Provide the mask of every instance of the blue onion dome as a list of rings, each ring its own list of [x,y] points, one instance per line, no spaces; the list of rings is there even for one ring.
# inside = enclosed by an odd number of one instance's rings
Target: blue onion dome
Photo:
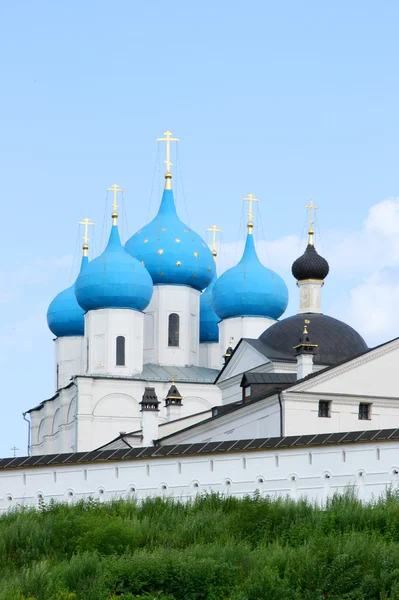
[[[141,311],[147,307],[152,297],[153,287],[152,279],[145,267],[137,260],[129,255],[122,247],[116,222],[117,213],[113,212],[113,223],[107,247],[102,254],[90,262],[78,278],[75,285],[76,298],[79,304],[85,311],[108,308],[126,308]]]
[[[218,278],[215,276],[211,283],[201,295],[200,300],[200,343],[217,343],[219,340],[219,331],[218,324],[220,319],[215,312],[212,305],[213,288]]]
[[[277,319],[282,315],[288,305],[288,291],[286,285],[281,277],[271,270],[262,265],[257,255],[252,233],[248,232],[247,238],[243,256],[238,264],[221,275],[216,282],[213,289],[213,307],[217,315],[222,319],[241,316],[253,316]]]
[[[185,285],[200,291],[207,287],[211,282],[215,274],[215,268],[213,259],[210,249],[201,237],[181,221],[177,214],[170,182],[171,176],[168,172],[166,183],[158,213],[154,219],[130,238],[125,246],[126,251],[132,256],[144,264],[151,276],[154,284]]]
[[[56,337],[75,336],[84,336],[84,311],[78,304],[75,293],[75,283],[61,292],[56,296],[50,304],[47,313],[47,320],[48,326],[51,331]],[[87,264],[88,260],[87,256],[83,256],[80,271],[81,274]]]

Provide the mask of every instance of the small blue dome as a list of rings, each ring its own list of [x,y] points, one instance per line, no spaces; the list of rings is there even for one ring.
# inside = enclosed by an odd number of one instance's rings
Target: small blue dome
[[[73,336],[84,336],[84,311],[78,304],[75,293],[75,283],[73,285],[64,290],[57,295],[50,304],[47,313],[47,320],[48,326],[51,331],[56,337]],[[81,265],[80,274],[83,268],[88,264],[88,257],[83,257]]]
[[[163,193],[161,204],[157,215],[153,220],[130,238],[124,247],[129,254],[144,263],[155,284],[186,285],[201,291],[210,284],[215,274],[215,269],[213,257],[209,248],[200,236],[180,221],[177,215],[172,190],[166,188]]]
[[[243,255],[239,263],[221,275],[217,280],[213,288],[212,303],[216,314],[222,319],[241,316],[257,316],[278,319],[286,309],[288,302],[288,290],[282,278],[274,272],[261,264],[257,256],[252,233],[248,234]]]
[[[201,295],[200,300],[200,343],[211,343],[219,341],[219,331],[218,324],[220,320],[213,309],[212,300],[213,289],[217,279],[216,275],[211,283]]]
[[[144,266],[137,260],[131,257],[123,248],[121,244],[117,225],[113,225],[107,247],[102,254],[90,262],[78,278],[75,285],[76,298],[80,306],[86,311],[105,308],[127,308],[142,311],[147,307],[152,297],[153,285],[150,275]]]

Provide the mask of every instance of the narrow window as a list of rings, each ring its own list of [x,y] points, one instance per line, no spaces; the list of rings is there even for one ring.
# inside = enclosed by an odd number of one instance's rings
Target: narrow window
[[[318,416],[324,418],[329,418],[331,415],[330,407],[331,403],[332,402],[320,400],[319,403]]]
[[[179,346],[179,316],[175,313],[169,314],[168,325],[168,346],[177,347]]]
[[[86,341],[86,372],[90,371],[89,370],[89,338],[87,338]]]
[[[212,473],[214,469],[214,461],[212,460],[210,460],[210,469]]]
[[[119,467],[115,467],[115,477],[118,478],[119,478]]]
[[[278,467],[279,467],[279,456],[277,455],[275,455],[275,466]]]
[[[84,477],[84,480],[87,481],[87,471],[85,468],[83,473]]]
[[[380,460],[380,448],[377,448],[376,451],[376,459],[379,460]]]
[[[242,468],[245,469],[246,469],[247,463],[246,459],[244,456],[242,459]]]
[[[308,459],[309,465],[312,465],[312,455],[310,452],[308,455]]]
[[[123,336],[118,336],[116,339],[116,365],[119,366],[125,366],[125,337]]]
[[[344,449],[342,452],[342,460],[345,464],[346,460],[346,453]]]
[[[146,475],[149,476],[150,474],[150,466],[148,465],[146,465]]]
[[[181,474],[182,470],[181,464],[182,463],[178,462],[178,473]]]
[[[57,362],[56,369],[56,388],[58,391],[59,387],[59,365]]]
[[[26,483],[26,474],[23,474],[23,484],[25,487]]]
[[[57,473],[55,472],[53,472],[53,480],[55,484],[57,481]]]
[[[371,404],[365,403],[359,403],[359,411],[358,418],[361,420],[370,420],[371,416]]]

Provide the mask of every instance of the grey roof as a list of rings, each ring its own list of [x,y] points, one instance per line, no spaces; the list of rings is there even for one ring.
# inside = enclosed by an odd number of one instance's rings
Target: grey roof
[[[234,452],[244,452],[275,449],[280,448],[330,446],[330,445],[364,443],[375,441],[381,442],[392,440],[399,440],[399,428],[390,429],[314,434],[267,438],[230,441],[202,442],[162,446],[155,446],[129,449],[105,450],[96,450],[76,453],[54,454],[26,457],[15,457],[0,459],[0,470],[5,469],[60,465],[123,460],[135,460],[146,459],[150,457],[157,457],[182,456],[204,454],[216,454]]]
[[[211,369],[192,365],[183,367],[152,364],[145,364],[141,373],[131,376],[118,376],[96,375],[79,375],[78,377],[122,379],[131,380],[162,382],[171,382],[173,378],[177,381],[184,383],[214,383],[215,379],[219,372],[217,369]]]
[[[297,381],[297,373],[268,373],[262,372],[252,371],[250,372],[244,373],[241,385],[245,382],[249,384],[289,384],[293,383]]]

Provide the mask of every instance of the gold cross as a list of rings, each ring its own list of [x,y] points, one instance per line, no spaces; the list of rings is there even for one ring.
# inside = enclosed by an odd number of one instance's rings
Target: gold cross
[[[113,191],[113,204],[112,202],[113,210],[112,217],[113,221],[113,225],[117,225],[117,220],[118,214],[116,209],[118,208],[117,201],[117,192],[121,192],[125,191],[121,188],[120,188],[118,184],[114,184],[109,188],[107,188],[107,191]]]
[[[313,200],[310,200],[309,205],[308,203],[305,207],[309,212],[309,227],[308,236],[309,234],[308,240],[308,244],[313,245],[314,242],[313,239],[314,232],[313,227],[314,223],[313,218],[313,211],[318,209],[318,206],[313,204]]]
[[[84,235],[82,236],[84,241],[83,248],[83,256],[88,256],[88,241],[89,243],[88,230],[89,226],[94,226],[94,222],[91,222],[89,218],[86,217],[83,221],[79,222],[79,225],[84,225]]]
[[[163,162],[166,164],[167,168],[167,173],[170,173],[170,167],[172,166],[172,162],[170,160],[170,143],[173,142],[178,142],[180,138],[172,137],[172,133],[168,130],[164,133],[165,138],[157,138],[158,143],[159,142],[166,142],[166,160]]]
[[[216,238],[217,233],[223,231],[218,226],[214,225],[211,227],[206,229],[207,231],[211,231],[213,232],[212,237],[212,254],[214,258],[215,262],[216,262],[217,251]]]
[[[255,195],[251,193],[246,197],[242,199],[249,202],[249,210],[248,215],[249,219],[248,224],[248,234],[252,234],[252,230],[253,226],[252,220],[254,216],[252,213],[252,207],[253,209],[252,203],[254,202],[258,202],[259,200],[253,196]]]

